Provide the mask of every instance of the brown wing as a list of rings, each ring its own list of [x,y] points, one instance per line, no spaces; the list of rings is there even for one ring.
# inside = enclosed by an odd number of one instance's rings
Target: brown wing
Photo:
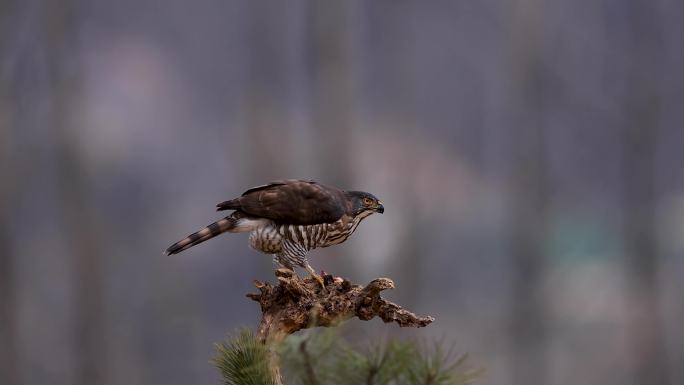
[[[346,199],[343,191],[333,187],[323,185],[313,181],[305,180],[283,180],[273,182],[266,185],[255,187],[246,191],[241,197],[218,204],[218,210],[240,210],[252,216],[267,218],[280,222],[301,225],[335,222],[345,213],[346,205]]]

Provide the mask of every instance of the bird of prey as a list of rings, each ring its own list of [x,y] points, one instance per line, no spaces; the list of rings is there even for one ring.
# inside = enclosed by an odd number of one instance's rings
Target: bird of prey
[[[306,257],[308,250],[335,245],[346,241],[356,229],[360,222],[371,214],[384,212],[383,204],[372,194],[360,191],[347,191],[308,180],[281,180],[247,190],[240,197],[217,204],[217,211],[234,210],[231,214],[217,221],[173,244],[164,253],[168,255],[176,254],[225,232],[249,232],[249,245],[258,251],[272,255],[277,265],[293,270],[295,266],[304,268],[323,285],[322,279],[309,264]]]

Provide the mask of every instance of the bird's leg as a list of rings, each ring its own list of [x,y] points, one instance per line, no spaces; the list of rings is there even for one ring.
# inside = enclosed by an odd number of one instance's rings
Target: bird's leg
[[[323,290],[325,290],[325,286],[323,277],[322,277],[316,273],[314,269],[310,266],[308,262],[305,262],[305,266],[306,270],[310,273],[311,276],[319,282]]]
[[[307,249],[301,245],[295,242],[288,241],[284,248],[283,253],[277,254],[278,260],[281,264],[294,265],[305,268],[315,280],[319,282],[324,292],[325,292],[325,288],[324,279],[319,275],[315,271],[309,264],[306,257]]]
[[[297,273],[295,267],[290,263],[289,263],[279,255],[277,254],[273,254],[273,261],[275,269],[279,269],[283,268],[292,271],[293,275],[297,276]]]

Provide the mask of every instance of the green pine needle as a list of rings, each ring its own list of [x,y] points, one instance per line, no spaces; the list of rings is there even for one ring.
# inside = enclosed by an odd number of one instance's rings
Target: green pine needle
[[[338,328],[316,329],[292,335],[276,347],[264,345],[248,330],[243,330],[237,337],[216,346],[218,354],[213,361],[222,373],[224,385],[274,385],[273,370],[269,365],[276,348],[282,368],[288,383],[306,385],[467,385],[474,383],[482,372],[468,367],[465,354],[456,356],[451,349],[444,349],[441,343],[427,344],[414,341],[402,341],[392,340],[370,342],[364,349],[350,344],[340,337]]]
[[[259,341],[250,330],[242,330],[238,336],[228,341],[215,345],[218,354],[213,358],[212,362],[221,372],[223,379],[223,384],[228,385],[274,385],[275,383],[269,363],[269,354],[268,347]]]
[[[444,349],[440,343],[426,344],[415,341],[404,341],[392,340],[367,342],[361,347],[347,342],[339,334],[339,329],[315,329],[299,334],[289,336],[280,347],[279,352],[284,371],[293,382],[305,385],[472,385],[482,372],[470,368],[466,361],[467,355],[457,355],[450,349]]]

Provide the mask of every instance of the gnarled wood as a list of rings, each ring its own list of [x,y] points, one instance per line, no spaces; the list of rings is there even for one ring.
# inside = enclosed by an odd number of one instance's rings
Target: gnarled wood
[[[379,294],[384,290],[394,288],[393,280],[386,278],[377,278],[365,286],[353,284],[346,280],[328,275],[324,275],[326,289],[322,290],[320,284],[311,277],[301,278],[288,269],[278,269],[275,273],[279,283],[275,286],[267,282],[255,281],[255,286],[259,289],[259,293],[251,293],[246,295],[261,305],[262,317],[258,330],[258,337],[264,341],[280,341],[290,334],[302,329],[318,326],[333,326],[344,320],[356,317],[365,321],[379,316],[386,323],[395,322],[402,327],[425,327],[435,320],[431,316],[422,317],[404,309],[400,306],[384,299]]]

